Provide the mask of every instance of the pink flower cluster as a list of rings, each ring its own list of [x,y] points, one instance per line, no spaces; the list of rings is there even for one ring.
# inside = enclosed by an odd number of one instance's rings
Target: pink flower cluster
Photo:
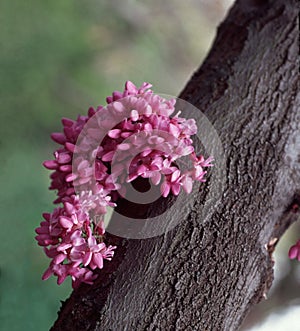
[[[160,185],[162,197],[166,197],[171,193],[178,196],[181,188],[189,194],[192,190],[194,181],[205,182],[206,167],[211,167],[212,158],[204,159],[203,155],[196,155],[191,136],[197,133],[197,127],[194,119],[187,119],[179,117],[180,112],[171,117],[175,110],[176,99],[167,100],[152,92],[150,84],[144,83],[138,88],[132,82],[127,81],[123,92],[115,91],[107,100],[107,105],[89,109],[87,116],[79,116],[75,121],[65,118],[61,121],[64,127],[63,133],[52,133],[51,138],[62,146],[54,152],[54,160],[44,161],[44,166],[52,171],[50,189],[57,190],[56,203],[60,204],[51,214],[47,213],[43,214],[44,220],[36,230],[38,245],[43,246],[46,255],[52,260],[42,279],[48,279],[52,274],[58,277],[58,284],[62,283],[67,276],[72,276],[73,288],[82,282],[92,284],[97,275],[93,270],[103,268],[103,259],[110,260],[114,254],[115,246],[109,246],[105,244],[104,216],[108,206],[114,207],[119,198],[126,195],[124,184],[133,181],[139,177],[147,178],[155,185]],[[191,166],[183,171],[179,168],[177,160],[183,156],[189,156]]]

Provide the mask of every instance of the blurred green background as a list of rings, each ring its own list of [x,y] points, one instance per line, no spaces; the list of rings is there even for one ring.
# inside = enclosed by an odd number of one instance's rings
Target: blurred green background
[[[138,84],[147,81],[153,83],[155,92],[177,95],[204,58],[214,37],[216,26],[221,20],[232,1],[161,0],[135,1],[113,0],[109,1],[91,0],[80,1],[64,0],[45,1],[37,0],[0,0],[0,94],[1,106],[0,137],[1,179],[0,203],[1,207],[0,262],[0,330],[48,330],[55,320],[61,300],[65,300],[71,292],[70,281],[58,287],[54,278],[44,282],[40,278],[49,262],[34,240],[34,229],[40,224],[42,212],[53,210],[54,193],[49,191],[49,172],[41,166],[43,160],[51,158],[56,145],[48,138],[51,132],[61,130],[60,117],[74,118],[79,114],[85,114],[89,106],[102,104],[112,91],[122,89],[125,81],[129,79]]]

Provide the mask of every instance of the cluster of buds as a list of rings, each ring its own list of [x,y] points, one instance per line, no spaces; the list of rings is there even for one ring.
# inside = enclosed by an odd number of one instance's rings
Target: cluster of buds
[[[67,276],[71,276],[74,288],[82,282],[92,284],[97,277],[95,270],[103,268],[103,260],[109,260],[113,257],[116,247],[105,244],[104,218],[108,207],[115,207],[118,199],[126,196],[125,184],[140,178],[144,178],[159,186],[162,197],[166,197],[170,194],[178,195],[182,189],[187,193],[191,193],[194,181],[204,182],[207,168],[212,166],[212,157],[206,159],[201,155],[196,155],[191,137],[197,133],[197,127],[194,119],[179,118],[180,112],[171,117],[175,110],[176,99],[168,100],[154,93],[149,83],[144,83],[138,88],[132,82],[127,81],[123,92],[116,91],[106,99],[108,105],[89,109],[87,116],[79,116],[75,121],[64,118],[62,122],[64,128],[62,133],[53,133],[50,137],[61,146],[55,151],[53,160],[44,161],[44,166],[52,171],[50,189],[57,190],[57,198],[54,202],[59,205],[51,214],[47,213],[43,214],[44,220],[36,230],[38,245],[43,246],[46,255],[52,260],[42,279],[48,279],[52,274],[58,277],[58,284],[62,283]],[[191,166],[183,171],[178,166],[178,160],[184,156],[189,157]]]

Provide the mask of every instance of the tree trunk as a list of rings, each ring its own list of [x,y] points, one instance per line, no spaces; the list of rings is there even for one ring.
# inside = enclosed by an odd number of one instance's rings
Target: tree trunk
[[[277,240],[297,217],[296,209],[291,207],[296,203],[300,204],[300,99],[298,80],[299,61],[298,57],[297,0],[240,0],[234,5],[224,22],[220,25],[215,42],[205,62],[189,81],[180,96],[200,109],[214,126],[222,143],[224,151],[224,166],[216,159],[215,166],[208,180],[194,198],[182,222],[172,230],[158,237],[139,240],[122,239],[111,235],[107,239],[119,246],[114,259],[106,263],[94,286],[81,285],[63,305],[52,330],[100,330],[104,331],[139,330],[237,330],[251,306],[260,301],[270,288],[273,277],[272,253]],[[148,217],[161,208],[160,202],[146,211]],[[218,182],[212,180],[215,176],[224,183],[222,190]],[[211,198],[208,192],[214,193],[217,199]]]

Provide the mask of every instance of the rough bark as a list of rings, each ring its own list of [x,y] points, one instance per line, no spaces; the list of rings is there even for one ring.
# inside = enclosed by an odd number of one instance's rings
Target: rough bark
[[[300,100],[298,76],[299,65],[298,52],[298,1],[286,0],[265,1],[245,0],[235,4],[219,28],[215,42],[207,58],[185,87],[180,97],[192,103],[204,113],[217,130],[224,149],[225,166],[222,172],[212,172],[208,181],[193,199],[183,221],[174,229],[158,237],[141,240],[129,240],[111,236],[107,239],[119,246],[115,258],[106,264],[94,286],[83,285],[63,304],[52,330],[186,330],[237,330],[252,305],[260,301],[271,285],[273,277],[272,252],[276,244],[274,238],[280,238],[286,229],[297,218],[297,209],[291,206],[300,203]],[[211,180],[214,175],[224,178],[224,186],[221,193],[217,182]],[[146,212],[149,217],[163,206],[159,201]],[[213,200],[207,192],[219,193],[218,201]],[[216,159],[216,168],[220,165]]]

